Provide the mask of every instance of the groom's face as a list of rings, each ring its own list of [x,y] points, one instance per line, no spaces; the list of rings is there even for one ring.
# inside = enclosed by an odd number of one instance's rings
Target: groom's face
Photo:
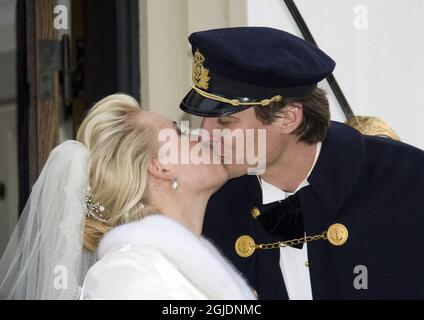
[[[275,159],[281,153],[280,146],[282,145],[281,140],[281,132],[279,128],[279,122],[268,125],[263,124],[257,117],[253,108],[250,108],[241,112],[228,116],[216,118],[203,118],[201,128],[206,130],[208,133],[207,137],[213,142],[219,141],[222,148],[216,148],[231,178],[242,176],[247,174],[249,168],[252,169],[261,165],[266,166],[267,161]],[[253,158],[257,163],[252,163]]]

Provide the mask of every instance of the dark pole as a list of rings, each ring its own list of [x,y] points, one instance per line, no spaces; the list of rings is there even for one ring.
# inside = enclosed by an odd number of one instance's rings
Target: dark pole
[[[305,40],[317,46],[317,44],[313,36],[305,22],[301,14],[293,0],[284,0],[285,3],[294,19],[302,34]],[[336,98],[339,103],[344,114],[348,121],[350,119],[355,116],[354,115],[353,111],[341,89],[333,74],[331,74],[326,78]]]
[[[29,89],[27,79],[27,34],[26,11],[26,0],[17,0],[16,12],[17,30],[16,34],[17,38],[17,87],[18,121],[17,125],[18,131],[18,160],[19,182],[19,213],[22,212],[28,199],[30,190],[29,179],[29,165],[28,161],[29,143],[28,135],[29,117]]]

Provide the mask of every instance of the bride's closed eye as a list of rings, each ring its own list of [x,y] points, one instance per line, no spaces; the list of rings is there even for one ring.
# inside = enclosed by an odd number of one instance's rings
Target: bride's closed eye
[[[173,121],[173,125],[175,130],[180,137],[182,134],[182,132],[178,125],[176,121]]]
[[[190,130],[188,128],[184,128],[183,132],[178,125],[176,121],[173,121],[173,124],[176,131],[179,136],[184,135],[188,135],[190,134]]]

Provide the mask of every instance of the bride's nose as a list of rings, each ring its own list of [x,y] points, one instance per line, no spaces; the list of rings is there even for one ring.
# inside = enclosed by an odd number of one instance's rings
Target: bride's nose
[[[195,137],[197,137],[197,140],[193,140],[198,143],[203,143],[208,142],[207,139],[208,141],[207,137],[204,137],[200,134],[196,134]]]

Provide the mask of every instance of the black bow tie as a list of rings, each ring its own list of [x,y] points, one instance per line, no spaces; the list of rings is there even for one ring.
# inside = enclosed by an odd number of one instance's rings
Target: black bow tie
[[[299,193],[296,193],[283,200],[268,204],[259,206],[260,214],[257,218],[260,222],[264,229],[277,239],[279,241],[283,241],[295,239],[304,238],[304,227],[299,196]],[[292,247],[302,248],[302,244]]]

